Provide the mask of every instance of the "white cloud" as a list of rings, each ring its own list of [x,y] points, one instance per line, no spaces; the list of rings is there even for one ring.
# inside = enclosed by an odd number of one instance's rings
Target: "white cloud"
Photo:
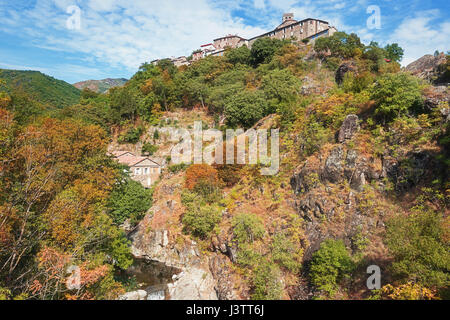
[[[0,16],[3,25],[2,30],[11,32],[16,31],[18,21],[22,21],[21,32],[25,32],[37,46],[56,50],[86,54],[94,57],[99,61],[107,63],[113,66],[124,66],[130,70],[134,70],[142,63],[153,59],[166,57],[174,55],[187,55],[204,43],[229,33],[249,37],[265,32],[261,28],[246,26],[241,19],[231,17],[231,13],[211,5],[205,0],[192,0],[188,1],[170,0],[160,1],[150,0],[100,0],[78,1],[82,10],[81,15],[81,30],[67,30],[65,21],[70,17],[66,12],[68,5],[73,5],[75,1],[65,0],[37,0],[35,5],[32,9],[21,11],[11,11],[5,16]]]
[[[433,54],[434,50],[447,51],[450,47],[450,22],[446,21],[441,23],[435,23],[434,21],[439,15],[439,11],[435,10],[428,11],[419,13],[412,17],[404,19],[390,37],[388,42],[396,42],[406,51],[403,59],[402,64],[406,65],[426,54]]]
[[[265,7],[265,0],[254,0],[254,7],[258,9],[265,9],[266,5]]]

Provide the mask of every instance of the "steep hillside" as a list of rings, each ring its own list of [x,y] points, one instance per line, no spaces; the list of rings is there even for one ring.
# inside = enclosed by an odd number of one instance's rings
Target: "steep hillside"
[[[183,299],[450,299],[450,219],[449,215],[450,115],[448,85],[437,86],[401,70],[399,62],[404,51],[395,44],[380,47],[377,43],[363,44],[357,35],[338,32],[329,38],[321,38],[310,44],[262,38],[251,46],[227,50],[222,57],[210,56],[178,69],[168,60],[143,65],[126,85],[110,90],[106,95],[84,90],[78,104],[64,109],[53,118],[43,119],[39,111],[23,125],[16,120],[27,115],[27,104],[0,92],[0,210],[3,214],[0,232],[0,265],[9,266],[0,270],[0,297],[48,299],[146,299],[150,297]],[[210,159],[201,164],[175,163],[176,156],[191,154],[191,145],[178,152],[173,151],[191,140],[196,121],[225,144],[216,144],[215,155],[226,154],[231,140],[224,139],[228,129],[241,128],[237,142],[252,129],[279,129],[268,136],[271,151],[254,162],[217,164]],[[149,191],[106,153],[120,150],[151,155],[162,165],[162,174]],[[68,290],[58,284],[66,282],[65,273],[68,262],[80,266],[83,286],[78,290]],[[279,170],[270,175],[261,174],[269,154],[279,161]],[[205,141],[200,151],[207,157],[210,143]],[[277,135],[279,139],[279,159],[276,152]],[[368,283],[368,269],[375,272]]]
[[[89,80],[80,82],[73,84],[77,89],[82,90],[85,88],[91,89],[89,90],[99,93],[104,93],[108,91],[110,89],[116,87],[120,87],[124,85],[128,80],[123,78],[116,79],[106,78],[108,79],[98,80]]]
[[[237,49],[229,51],[224,59],[207,58],[184,70],[172,70],[170,65],[146,66],[136,74],[122,94],[132,94],[134,88],[154,105],[163,118],[160,122],[142,130],[138,142],[114,147],[138,151],[145,143],[155,146],[155,156],[169,160],[168,166],[155,189],[153,207],[131,236],[134,255],[181,268],[181,277],[169,287],[175,294],[184,285],[184,298],[209,297],[216,294],[219,299],[432,299],[448,296],[450,262],[448,236],[448,108],[449,92],[447,87],[435,87],[400,71],[400,64],[387,58],[389,49],[346,42],[346,35],[337,34],[341,46],[318,40],[315,53],[310,46],[282,45],[266,58],[266,63],[253,64],[251,58],[258,50]],[[280,128],[280,172],[274,176],[261,176],[259,166],[243,165],[214,166],[204,165],[179,166],[170,164],[170,152],[177,142],[168,140],[167,135],[175,128],[192,130],[195,118],[203,121],[204,129],[214,127],[223,131],[227,128],[239,126],[246,128]],[[367,267],[377,265],[382,273],[381,291],[371,291],[366,287]],[[198,267],[204,270],[205,287],[196,287]],[[125,128],[118,140],[125,140],[133,130]],[[176,109],[172,105],[184,105],[185,111]],[[430,241],[426,249],[420,245],[421,241]],[[213,290],[209,281],[212,276],[216,282]],[[210,118],[203,118],[205,108]]]
[[[24,92],[33,99],[41,103],[50,105],[58,108],[72,105],[78,102],[80,97],[80,91],[65,81],[59,80],[37,71],[24,71],[0,69],[0,78],[3,82],[0,88],[10,92],[14,90],[20,90]]]

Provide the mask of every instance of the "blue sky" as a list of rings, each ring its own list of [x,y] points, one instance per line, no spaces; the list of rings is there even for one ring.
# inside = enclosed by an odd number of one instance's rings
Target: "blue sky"
[[[356,32],[366,44],[373,40],[383,44],[397,42],[406,50],[402,64],[406,65],[425,54],[432,53],[437,49],[441,51],[450,50],[450,2],[443,0],[430,1],[418,0],[409,1],[399,0],[359,0],[353,1],[331,0],[255,0],[245,1],[223,0],[45,0],[0,0],[0,68],[27,70],[37,70],[72,83],[83,80],[124,77],[129,79],[136,71],[140,64],[158,58],[173,56],[188,55],[202,44],[209,43],[212,39],[228,34],[238,34],[244,37],[251,37],[272,29],[279,24],[283,12],[293,12],[298,20],[310,17],[328,21],[342,31]],[[370,6],[377,6],[380,10],[380,28],[376,29],[366,23],[373,11],[367,13]],[[69,9],[72,5],[80,8],[80,25],[73,28],[69,22],[78,21],[75,11]]]

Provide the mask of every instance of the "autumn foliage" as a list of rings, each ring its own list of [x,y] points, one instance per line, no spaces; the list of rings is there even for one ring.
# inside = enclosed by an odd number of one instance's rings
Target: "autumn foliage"
[[[214,186],[218,186],[218,174],[216,169],[209,165],[205,164],[195,164],[191,166],[186,170],[186,176],[185,187],[190,190],[194,190],[200,183],[209,185]]]

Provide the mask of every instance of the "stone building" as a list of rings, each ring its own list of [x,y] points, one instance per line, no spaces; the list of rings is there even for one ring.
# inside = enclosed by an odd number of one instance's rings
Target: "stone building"
[[[210,55],[219,56],[223,56],[227,48],[238,48],[245,45],[251,48],[252,44],[258,39],[265,37],[280,39],[293,39],[297,41],[301,41],[306,39],[311,42],[320,37],[325,37],[333,35],[337,31],[335,27],[330,26],[328,22],[323,20],[308,18],[300,21],[294,20],[294,13],[284,13],[282,19],[282,23],[273,30],[247,40],[237,35],[228,35],[220,38],[214,39],[212,44],[203,45],[201,48],[193,53],[193,60],[196,61]]]
[[[299,41],[306,39],[313,41],[318,37],[329,36],[333,35],[337,31],[335,27],[330,26],[328,22],[323,20],[308,18],[300,21],[294,20],[294,13],[285,13],[282,18],[282,23],[273,30],[261,35],[252,38],[248,40],[248,46],[250,47],[257,39],[265,37],[275,38],[280,40],[293,38]]]
[[[199,50],[195,50],[192,54],[192,59],[193,61],[197,61],[203,58],[204,56],[204,52],[202,50],[198,49]]]
[[[172,63],[177,67],[182,67],[180,66],[186,65],[186,66],[190,64],[186,57],[185,56],[181,56],[177,58],[171,58]]]
[[[294,20],[294,13],[285,13],[282,17],[282,23],[273,30],[249,39],[245,39],[237,35],[232,35],[230,34],[213,40],[213,43],[209,43],[201,46],[200,49],[196,50],[192,53],[192,61],[197,61],[210,55],[217,56],[223,56],[227,48],[238,48],[244,45],[250,48],[254,42],[258,39],[265,37],[273,38],[282,40],[285,39],[292,39],[300,42],[301,41],[306,39],[310,42],[314,42],[318,37],[327,37],[332,35],[337,31],[335,27],[330,26],[328,22],[323,20],[310,18],[304,19],[300,21]],[[170,59],[177,66],[188,65],[191,63],[184,57]],[[155,60],[151,62],[156,65],[159,60]]]
[[[137,156],[130,152],[126,151],[116,151],[109,154],[116,159],[115,160],[124,165],[128,166],[130,170],[130,175],[132,179],[136,181],[141,183],[144,187],[149,188],[158,180],[161,174],[161,170],[162,166],[158,162],[151,158],[146,156]]]
[[[223,37],[219,38],[213,40],[213,45],[216,51],[217,50],[223,50],[227,48],[237,48],[247,44],[247,40],[239,36],[235,35],[228,35]]]
[[[175,57],[167,58],[169,60],[177,67],[179,67],[185,65],[189,65],[190,63],[185,56],[181,56],[176,58]],[[163,59],[157,59],[152,61],[151,60],[151,64],[156,65]]]

